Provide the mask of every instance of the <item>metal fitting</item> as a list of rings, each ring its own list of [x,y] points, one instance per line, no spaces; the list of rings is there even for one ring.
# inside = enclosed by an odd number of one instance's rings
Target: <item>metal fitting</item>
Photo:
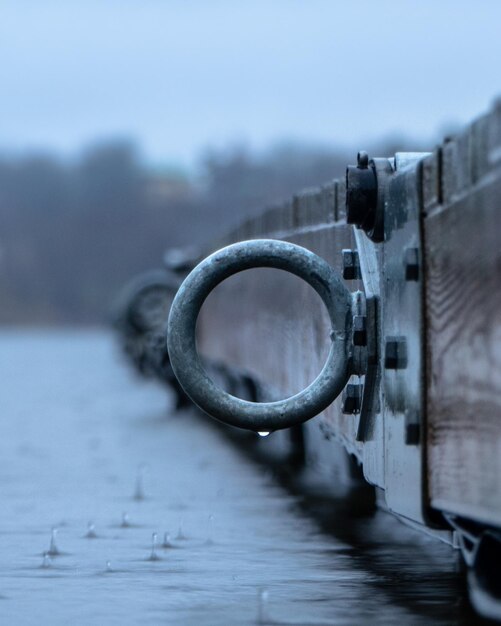
[[[360,413],[363,393],[363,385],[360,383],[349,383],[343,392],[342,399],[342,412],[345,414],[356,414]]]
[[[410,247],[405,249],[403,263],[404,261],[405,277],[406,281],[419,281],[419,255],[418,248],[414,247]]]
[[[348,166],[346,173],[346,210],[347,222],[363,230],[373,242],[378,243],[385,240],[385,195],[389,177],[394,173],[394,159],[380,158],[369,159],[367,152],[359,152],[357,158],[357,166]]]
[[[405,437],[405,441],[406,445],[419,445],[420,441],[420,423],[411,423],[406,425]]]
[[[343,273],[343,278],[346,280],[357,280],[361,278],[360,263],[358,253],[356,250],[346,249],[342,249]]]
[[[394,370],[401,370],[406,369],[408,364],[407,347],[406,337],[387,337],[385,344],[385,362],[384,360],[385,369]]]
[[[178,291],[171,308],[168,323],[168,349],[174,373],[187,394],[201,409],[211,416],[227,424],[256,431],[272,431],[300,424],[313,417],[329,406],[341,392],[351,374],[351,350],[353,297],[330,265],[325,261],[305,248],[279,240],[252,240],[231,245],[216,252],[203,261],[189,274]],[[308,282],[321,297],[328,311],[332,329],[330,334],[331,346],[327,360],[320,374],[306,389],[287,399],[274,402],[254,403],[232,396],[216,385],[206,372],[197,351],[195,334],[197,319],[201,308],[209,293],[225,279],[239,272],[256,267],[269,267],[288,271]]]
[[[371,231],[374,227],[376,216],[376,212],[378,197],[377,179],[375,170],[366,152],[362,151],[357,154],[357,166],[348,166],[346,172],[346,210],[347,222],[361,228],[366,231]]]
[[[367,346],[367,319],[365,315],[355,315],[353,318],[353,344],[356,346]]]

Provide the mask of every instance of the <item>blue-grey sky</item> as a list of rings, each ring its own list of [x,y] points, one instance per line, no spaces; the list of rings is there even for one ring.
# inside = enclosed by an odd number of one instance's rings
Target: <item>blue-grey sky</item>
[[[285,138],[318,142],[363,145],[386,134],[400,131],[428,139],[449,122],[463,123],[485,110],[501,91],[501,2],[497,0],[414,0],[338,2],[331,0],[63,0],[0,0],[0,149],[18,151],[43,147],[70,154],[92,141],[117,135],[135,137],[149,160],[190,165],[204,147],[245,142],[257,150]]]

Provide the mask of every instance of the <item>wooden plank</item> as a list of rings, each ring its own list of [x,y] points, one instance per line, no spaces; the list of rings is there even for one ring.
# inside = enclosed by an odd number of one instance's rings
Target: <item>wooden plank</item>
[[[501,519],[501,353],[501,229],[499,221],[501,216],[501,171],[490,173],[477,187],[443,209],[433,213],[425,220],[425,237],[428,380],[428,480],[432,506],[486,522],[499,523]]]

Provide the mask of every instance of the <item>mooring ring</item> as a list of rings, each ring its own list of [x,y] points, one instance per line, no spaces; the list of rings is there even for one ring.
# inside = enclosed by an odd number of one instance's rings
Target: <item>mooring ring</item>
[[[349,377],[349,340],[351,329],[351,295],[332,267],[324,260],[305,248],[279,240],[264,239],[240,242],[221,249],[209,256],[193,269],[181,285],[172,304],[168,321],[168,349],[172,368],[185,392],[199,408],[211,416],[227,424],[256,431],[272,431],[289,427],[304,422],[324,410],[341,392]],[[196,326],[199,313],[207,296],[222,281],[239,272],[258,267],[276,268],[287,271],[303,279],[319,294],[327,309],[332,327],[330,335],[331,347],[323,369],[314,381],[302,391],[288,398],[272,402],[254,403],[234,397],[217,386],[206,373],[199,356],[196,345]]]

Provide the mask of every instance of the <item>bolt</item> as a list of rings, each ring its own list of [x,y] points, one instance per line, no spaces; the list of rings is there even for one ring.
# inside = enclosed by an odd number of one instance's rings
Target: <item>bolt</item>
[[[363,391],[363,385],[359,383],[348,383],[343,391],[342,400],[342,412],[345,414],[356,414],[360,413]]]
[[[367,335],[366,324],[367,320],[365,315],[355,315],[353,318],[353,344],[356,346],[367,346]]]
[[[368,167],[369,159],[368,153],[365,151],[359,151],[357,154],[357,166],[360,168],[364,169]]]
[[[346,280],[357,280],[361,278],[361,274],[359,260],[358,252],[356,250],[346,249],[342,249],[343,269],[343,278]]]
[[[369,165],[369,158],[366,152],[360,151],[357,156],[357,166],[348,166],[346,172],[346,208],[347,222],[365,230],[372,230],[375,221],[377,202],[377,181],[375,171],[373,167]]]
[[[419,258],[418,249],[414,247],[410,247],[405,249],[404,253],[404,257],[405,277],[406,281],[418,281],[419,277]]]
[[[406,369],[408,363],[407,350],[407,345],[405,337],[387,337],[385,345],[385,360],[384,365],[386,369],[397,370]]]
[[[407,424],[406,429],[406,436],[405,441],[406,445],[418,445],[420,442],[420,423],[410,423],[412,424]]]

